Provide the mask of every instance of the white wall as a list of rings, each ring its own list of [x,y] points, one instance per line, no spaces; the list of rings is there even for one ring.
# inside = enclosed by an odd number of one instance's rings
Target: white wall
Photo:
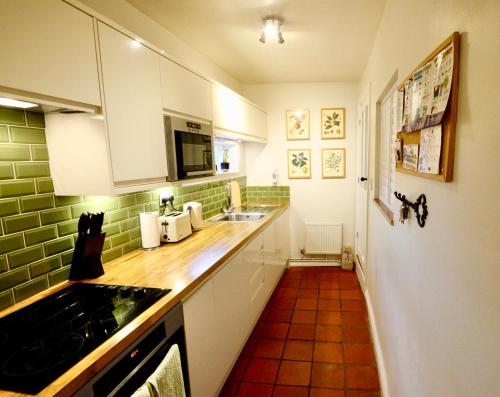
[[[77,0],[81,3],[91,8],[106,17],[119,24],[148,42],[164,50],[170,55],[195,71],[220,82],[237,92],[241,92],[241,86],[238,80],[234,78],[217,65],[162,26],[141,12],[124,0]]]
[[[271,84],[243,85],[243,94],[264,108],[267,112],[268,141],[266,145],[255,143],[246,143],[246,161],[247,181],[249,185],[272,185],[272,172],[278,171],[280,185],[290,185],[291,207],[291,241],[292,257],[296,258],[300,257],[300,251],[305,245],[304,223],[312,221],[344,223],[344,244],[352,245],[354,241],[355,156],[356,131],[355,133],[357,83],[341,83],[285,84]],[[346,139],[338,140],[320,140],[320,109],[328,107],[346,107]],[[310,121],[311,141],[286,141],[285,114],[286,109],[310,109]],[[342,147],[346,148],[346,179],[321,179],[321,148]],[[287,166],[287,152],[288,148],[311,148],[311,161],[312,178],[303,180],[288,179]]]
[[[500,191],[500,2],[496,0],[457,1],[453,0],[388,0],[373,51],[360,85],[360,91],[372,83],[371,114],[375,115],[375,102],[397,68],[400,81],[429,53],[454,31],[463,32],[461,39],[459,104],[453,183],[437,182],[397,173],[395,188],[414,200],[420,193],[426,193],[430,217],[422,230],[415,222],[390,226],[372,201],[369,206],[369,220],[367,289],[375,317],[383,359],[380,363],[387,375],[387,397],[495,397],[500,395],[500,213],[498,203]],[[375,117],[371,118],[371,140],[375,138]],[[371,178],[374,176],[374,151],[372,147],[371,156]]]

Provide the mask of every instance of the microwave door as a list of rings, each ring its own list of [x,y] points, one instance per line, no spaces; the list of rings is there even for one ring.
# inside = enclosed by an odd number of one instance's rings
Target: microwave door
[[[197,176],[211,174],[212,172],[212,140],[210,136],[192,133],[176,131],[176,150],[177,164],[179,179],[182,179]]]

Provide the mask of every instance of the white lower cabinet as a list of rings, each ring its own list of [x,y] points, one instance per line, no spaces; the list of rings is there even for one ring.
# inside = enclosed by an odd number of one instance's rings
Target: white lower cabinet
[[[192,397],[208,397],[218,395],[225,381],[280,277],[287,262],[282,260],[285,251],[281,249],[289,238],[289,234],[283,228],[283,224],[288,224],[288,209],[236,254],[226,264],[183,303],[190,383]]]

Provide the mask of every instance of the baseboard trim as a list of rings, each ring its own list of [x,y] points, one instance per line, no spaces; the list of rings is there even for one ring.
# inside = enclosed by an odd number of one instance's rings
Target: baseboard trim
[[[288,263],[289,268],[290,267],[294,267],[298,266],[303,267],[309,267],[326,266],[330,267],[333,266],[340,266],[339,262],[334,260],[328,261],[323,260],[319,261],[309,260],[306,261],[302,260],[298,260],[296,261],[292,259],[290,259]]]
[[[366,287],[362,289],[364,294],[368,309],[368,314],[369,320],[373,343],[375,348],[375,353],[376,357],[380,383],[381,389],[381,397],[391,397],[388,388],[387,375],[385,363],[383,355],[380,344],[378,330],[371,302],[370,296]]]

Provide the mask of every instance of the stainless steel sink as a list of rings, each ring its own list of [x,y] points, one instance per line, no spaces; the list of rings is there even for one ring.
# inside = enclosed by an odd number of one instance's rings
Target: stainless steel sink
[[[223,221],[244,222],[256,222],[261,220],[265,215],[266,214],[258,213],[227,213],[229,214],[224,214],[213,219],[213,221]]]

